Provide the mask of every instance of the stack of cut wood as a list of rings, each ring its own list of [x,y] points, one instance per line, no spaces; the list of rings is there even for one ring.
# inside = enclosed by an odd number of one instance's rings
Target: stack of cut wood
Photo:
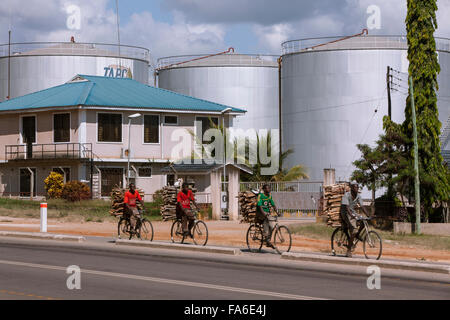
[[[238,197],[239,201],[241,219],[241,223],[251,223],[255,222],[256,218],[256,215],[257,195],[255,194],[251,191],[246,191],[244,192],[240,192]]]
[[[323,212],[327,217],[327,225],[334,227],[338,227],[342,225],[340,214],[340,210],[342,198],[345,192],[349,191],[349,186],[345,183],[340,183],[342,184],[337,184],[324,187],[323,204]]]
[[[160,209],[160,212],[163,218],[163,221],[166,221],[171,220],[176,218],[176,208],[177,198],[178,188],[174,186],[167,186],[162,189],[163,203],[163,204]]]
[[[163,218],[163,221],[166,221],[176,219],[176,214],[177,196],[178,192],[182,190],[181,189],[174,186],[167,186],[162,189],[163,203],[163,204],[160,209],[160,212]],[[194,194],[194,196],[198,189],[194,188],[190,188]]]
[[[125,211],[124,196],[126,189],[117,186],[112,189],[111,195],[110,193],[111,203],[111,208],[109,213],[114,216],[118,216],[123,215],[124,211]],[[141,189],[137,189],[138,193],[140,194],[141,198],[144,198],[144,191]],[[143,210],[143,206],[138,202],[137,204],[137,208],[141,211]]]

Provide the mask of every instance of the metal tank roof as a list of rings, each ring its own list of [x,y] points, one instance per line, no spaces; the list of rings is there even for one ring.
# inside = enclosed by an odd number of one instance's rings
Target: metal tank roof
[[[248,54],[226,53],[228,54],[208,55],[209,54],[201,55],[188,55],[165,57],[158,59],[157,66],[158,69],[184,68],[193,67],[217,67],[221,66],[232,67],[234,66],[239,67],[278,67],[277,60],[278,56],[273,55],[253,54]]]
[[[112,57],[142,60],[150,64],[151,60],[150,53],[148,49],[141,47],[134,46],[99,43],[58,42],[28,42],[24,43],[0,44],[0,58],[8,57],[10,49],[11,57],[22,56],[89,56]]]
[[[402,35],[387,35],[383,36],[375,35],[358,35],[360,36],[334,37],[310,38],[286,41],[282,45],[282,55],[315,51],[338,50],[362,50],[375,49],[379,50],[386,49],[401,49],[408,50],[407,37]],[[437,51],[443,51],[450,52],[450,39],[447,38],[435,37]]]

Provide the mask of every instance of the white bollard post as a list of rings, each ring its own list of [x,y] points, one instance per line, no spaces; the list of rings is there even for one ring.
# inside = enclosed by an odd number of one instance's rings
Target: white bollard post
[[[41,203],[40,206],[40,232],[47,232],[47,203]]]

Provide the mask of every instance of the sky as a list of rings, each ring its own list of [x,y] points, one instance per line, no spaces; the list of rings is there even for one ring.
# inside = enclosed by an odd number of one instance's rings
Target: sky
[[[349,35],[360,33],[363,28],[369,28],[369,34],[397,35],[406,33],[404,22],[406,14],[406,0],[126,0],[118,0],[121,44],[141,46],[149,49],[154,61],[161,57],[177,55],[214,53],[223,51],[233,46],[238,53],[281,54],[281,42],[294,39]],[[0,43],[8,43],[8,30],[12,29],[12,42],[45,41],[68,41],[73,34],[77,42],[117,43],[116,0],[0,0]],[[435,35],[450,38],[450,0],[438,0],[438,29]]]

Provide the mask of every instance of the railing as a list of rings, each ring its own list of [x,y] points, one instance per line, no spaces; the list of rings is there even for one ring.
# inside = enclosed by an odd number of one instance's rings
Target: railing
[[[150,53],[148,49],[141,47],[122,45],[98,43],[46,42],[29,42],[27,43],[11,43],[10,48],[9,48],[9,44],[4,44],[0,45],[0,57],[8,56],[9,50],[10,49],[11,56],[25,56],[48,55],[75,55],[98,56],[116,57],[137,59],[144,60],[150,63],[151,61]]]
[[[261,190],[264,184],[266,184],[270,186],[272,192],[322,192],[322,182],[314,181],[294,181],[290,182],[240,182],[240,191],[253,190]]]
[[[342,39],[345,37],[334,37],[312,38],[293,40],[282,43],[282,55],[306,51],[336,50],[369,49],[407,49],[407,36],[369,36],[361,36],[345,39]],[[450,52],[450,39],[437,37],[435,38],[437,51],[443,51]]]
[[[57,143],[53,144],[33,144],[28,146],[23,144],[19,145],[5,145],[5,159],[9,161],[31,159],[42,159],[46,160],[51,159],[92,159],[93,155],[92,150],[92,143]]]
[[[204,55],[189,55],[175,56],[159,58],[157,62],[157,69],[160,69],[166,67],[184,62],[190,66],[194,64],[204,64],[210,61],[213,61],[214,65],[224,65],[222,66],[241,65],[257,66],[266,65],[276,65],[278,56],[272,55],[243,54],[223,54],[212,57],[194,61],[190,62],[189,61],[200,58],[209,56],[206,54]],[[185,65],[181,64],[178,67],[182,67]]]

